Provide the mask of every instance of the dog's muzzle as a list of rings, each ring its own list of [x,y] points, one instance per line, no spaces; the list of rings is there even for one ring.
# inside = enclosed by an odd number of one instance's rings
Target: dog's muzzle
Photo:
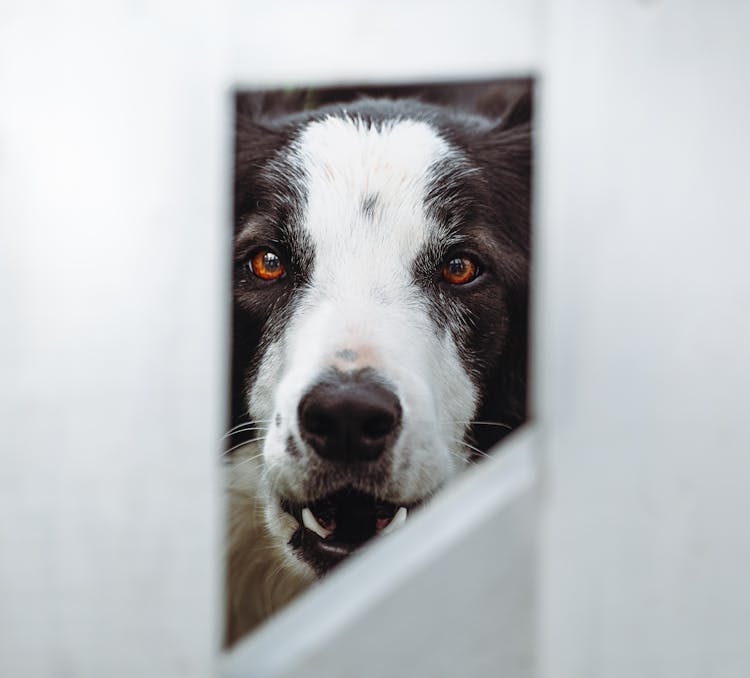
[[[320,576],[375,535],[388,532],[404,522],[410,509],[418,504],[414,502],[407,505],[391,502],[346,483],[346,477],[378,476],[389,462],[388,456],[399,437],[402,420],[402,408],[395,390],[371,368],[350,372],[330,371],[301,397],[297,412],[300,437],[318,459],[318,471],[344,479],[334,490],[301,503],[283,499],[281,508],[295,518],[299,526],[288,543]]]

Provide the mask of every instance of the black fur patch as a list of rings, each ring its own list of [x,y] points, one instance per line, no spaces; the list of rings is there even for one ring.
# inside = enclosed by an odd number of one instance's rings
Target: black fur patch
[[[363,197],[360,208],[362,213],[368,221],[373,221],[374,219],[379,198],[376,194],[370,194]]]

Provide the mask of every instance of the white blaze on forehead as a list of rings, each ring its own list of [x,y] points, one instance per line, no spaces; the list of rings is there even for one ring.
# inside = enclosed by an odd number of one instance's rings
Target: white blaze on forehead
[[[361,256],[370,256],[369,267],[377,266],[381,276],[403,271],[413,260],[425,241],[431,227],[425,218],[424,201],[433,165],[440,159],[452,154],[449,146],[429,124],[420,121],[406,120],[387,121],[371,124],[361,120],[331,117],[310,124],[304,131],[297,147],[298,159],[306,176],[307,201],[304,225],[312,237],[316,255],[316,270],[330,266],[349,268],[348,263],[360,270],[365,263]]]

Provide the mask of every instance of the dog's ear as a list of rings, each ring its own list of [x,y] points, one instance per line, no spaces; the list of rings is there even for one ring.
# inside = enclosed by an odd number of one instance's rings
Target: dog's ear
[[[533,111],[533,99],[531,90],[527,89],[510,101],[503,112],[500,117],[500,125],[501,129],[508,129],[519,126],[526,125],[531,126]]]
[[[250,214],[256,211],[261,205],[263,190],[261,183],[262,169],[269,161],[284,142],[284,135],[280,129],[273,125],[272,119],[261,116],[262,104],[255,95],[243,95],[237,99],[235,122],[234,207],[234,219],[236,227]]]
[[[472,111],[494,121],[503,121],[505,128],[531,121],[532,109],[532,81],[524,79],[511,82],[500,83],[486,87],[476,98]]]
[[[530,90],[518,92],[512,100],[495,101],[493,105],[499,106],[502,102],[502,112],[492,117],[492,124],[473,140],[473,157],[480,165],[488,187],[492,214],[501,222],[503,237],[508,240],[512,250],[519,256],[520,270],[528,265],[530,234],[532,161],[532,100]]]

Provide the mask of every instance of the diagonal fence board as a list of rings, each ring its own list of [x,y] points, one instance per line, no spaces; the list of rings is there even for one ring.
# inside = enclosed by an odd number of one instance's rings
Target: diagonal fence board
[[[221,678],[300,676],[313,677],[407,675],[413,676],[506,675],[521,678],[534,675],[534,660],[537,477],[533,431],[524,429],[502,443],[492,459],[467,472],[397,532],[372,544],[365,552],[347,562],[335,576],[321,583],[226,654],[220,670]]]

